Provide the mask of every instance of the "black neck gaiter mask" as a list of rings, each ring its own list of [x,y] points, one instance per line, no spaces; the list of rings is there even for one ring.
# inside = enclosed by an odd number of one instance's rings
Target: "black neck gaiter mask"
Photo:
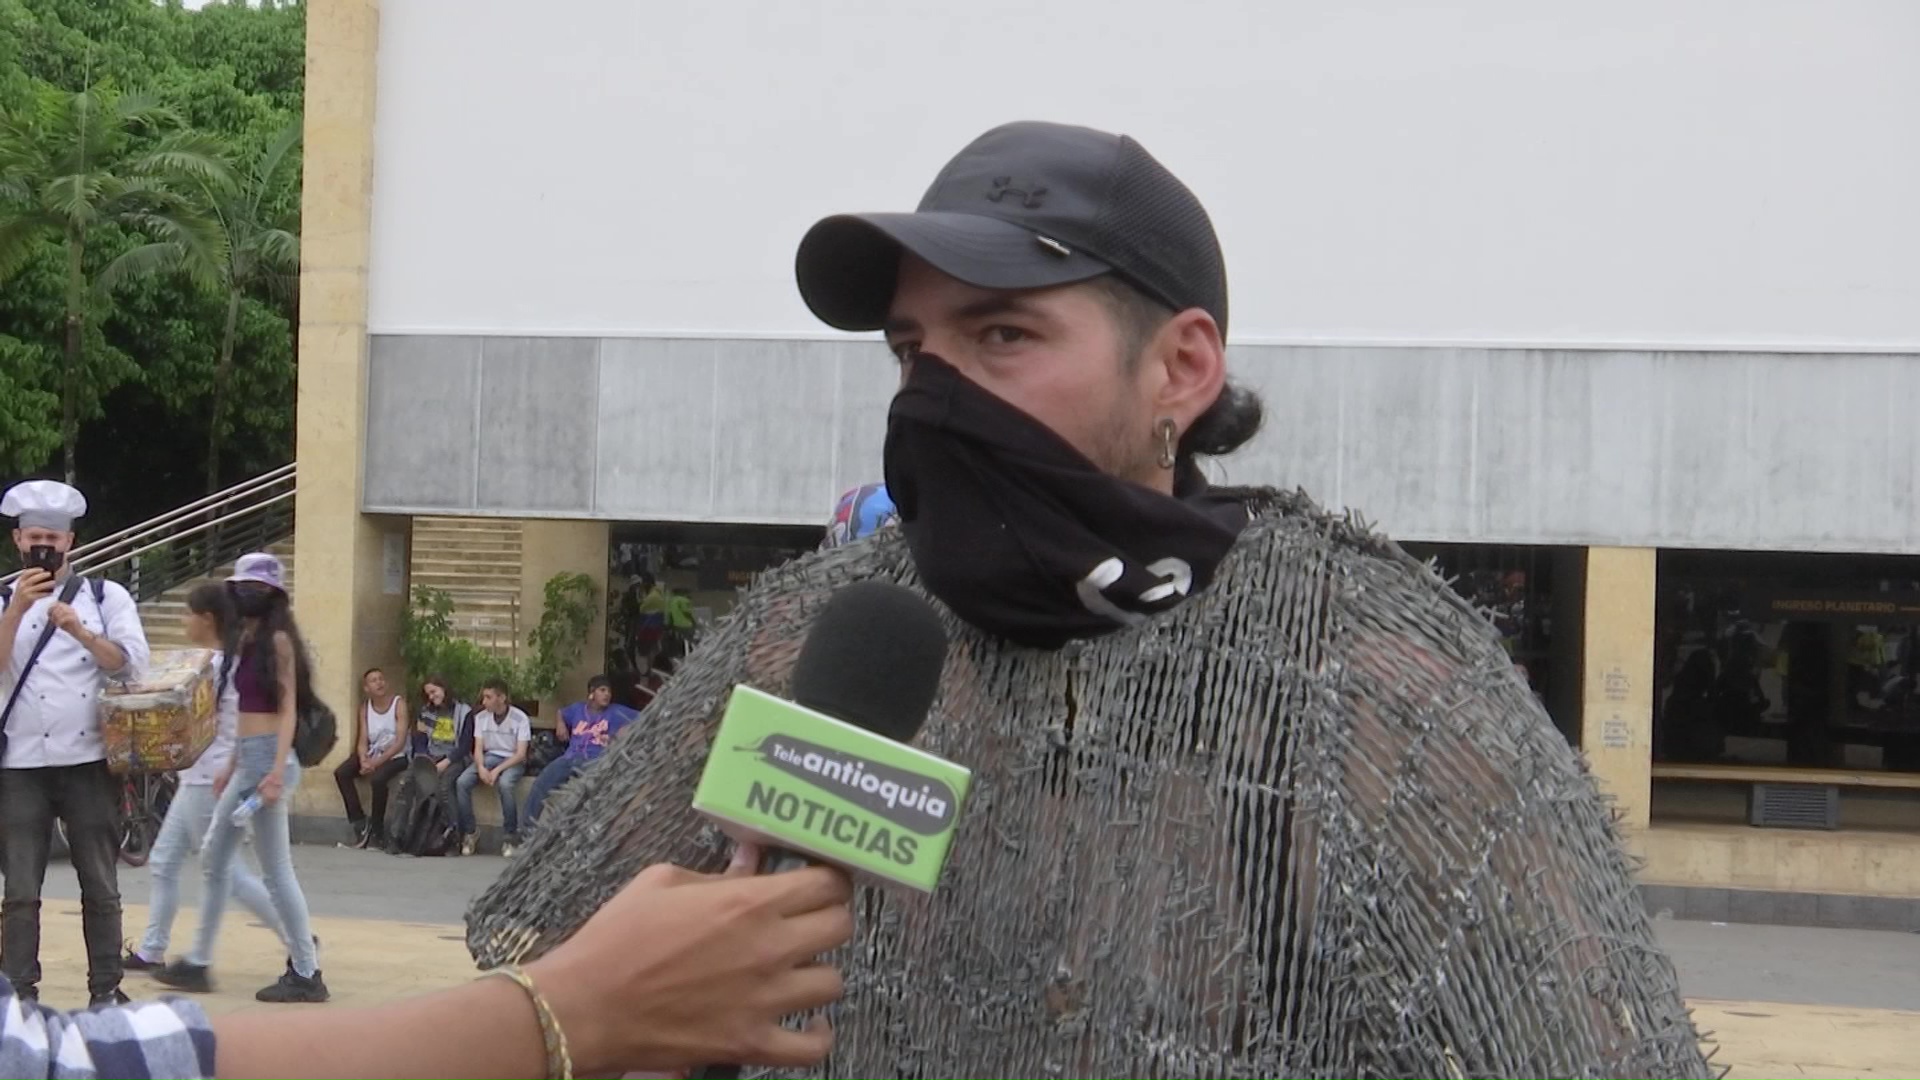
[[[1172,497],[1104,473],[1056,434],[1022,411],[974,384],[938,357],[921,353],[891,406],[885,450],[885,478],[920,578],[930,591],[975,627],[1026,646],[1050,649],[1145,621],[1206,587],[1249,518],[1244,503],[1211,491],[1193,471]]]

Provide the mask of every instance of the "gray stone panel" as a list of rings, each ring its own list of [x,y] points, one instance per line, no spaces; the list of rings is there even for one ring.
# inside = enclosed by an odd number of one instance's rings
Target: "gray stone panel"
[[[837,428],[835,452],[836,472],[832,498],[854,487],[883,480],[883,455],[888,407],[899,382],[899,364],[879,342],[864,340],[832,344],[838,386],[840,422]]]
[[[495,338],[485,338],[481,363],[480,398],[477,422],[479,441],[476,507],[483,510],[548,512],[587,516],[592,514],[597,451],[599,339],[587,338]]]
[[[370,341],[363,498],[366,506],[461,510],[473,506],[476,475],[475,431],[482,339],[477,337],[378,337]]]
[[[1265,395],[1270,420],[1252,446],[1211,468],[1218,480],[1303,487],[1326,506],[1354,508],[1392,535],[1411,540],[1920,553],[1920,396],[1920,357],[1894,356],[1248,345],[1230,351],[1232,373]],[[373,344],[365,505],[371,511],[483,509],[633,520],[820,522],[839,491],[880,478],[886,411],[898,373],[877,340],[379,338]],[[414,436],[436,402],[453,432],[462,418],[490,434],[481,446]]]
[[[1274,406],[1268,429],[1231,466],[1233,477],[1304,487],[1324,504],[1352,507],[1402,539],[1802,550],[1920,552],[1920,434],[1904,420],[1920,402],[1920,365],[1914,356],[1299,346],[1235,348],[1229,364]]]
[[[823,523],[832,507],[836,430],[840,422],[833,350],[811,341],[769,341],[751,352],[724,352],[716,358],[720,404],[715,416],[714,471],[725,482],[715,485],[712,513],[723,520],[765,516],[783,519],[817,516]]]
[[[599,403],[599,465],[595,500],[601,516],[617,520],[710,520],[716,479],[713,466],[716,432],[733,421],[717,416],[719,356],[725,347],[750,344],[699,339],[609,339],[603,343]]]

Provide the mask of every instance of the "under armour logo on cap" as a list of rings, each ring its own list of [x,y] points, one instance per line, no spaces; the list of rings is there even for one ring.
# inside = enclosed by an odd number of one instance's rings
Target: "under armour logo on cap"
[[[1028,210],[1040,207],[1048,190],[1045,186],[1031,186],[1027,188],[1013,187],[1013,177],[995,177],[986,198],[997,203],[1007,195],[1021,196],[1021,205]]]

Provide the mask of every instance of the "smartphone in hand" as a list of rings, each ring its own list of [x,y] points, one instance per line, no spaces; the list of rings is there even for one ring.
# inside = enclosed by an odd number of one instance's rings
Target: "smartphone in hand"
[[[51,545],[31,545],[24,563],[26,567],[40,569],[51,575],[57,574],[64,561],[64,556]]]

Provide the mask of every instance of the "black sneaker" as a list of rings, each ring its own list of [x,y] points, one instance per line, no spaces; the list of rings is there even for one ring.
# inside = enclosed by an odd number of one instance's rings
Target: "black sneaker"
[[[256,1000],[269,1003],[319,1003],[329,1001],[330,994],[318,969],[309,977],[299,975],[290,965],[275,983],[256,992]]]
[[[115,988],[114,990],[104,993],[91,994],[88,1009],[94,1009],[129,1004],[131,1000],[122,990]]]
[[[363,849],[367,846],[371,832],[368,824],[365,820],[351,823],[353,838],[352,848]]]
[[[184,960],[177,960],[153,971],[152,975],[156,982],[174,989],[192,993],[212,993],[213,987],[207,966],[192,964]]]
[[[123,958],[123,970],[131,972],[150,972],[158,969],[163,966],[163,962],[146,959],[137,948],[128,947]]]

